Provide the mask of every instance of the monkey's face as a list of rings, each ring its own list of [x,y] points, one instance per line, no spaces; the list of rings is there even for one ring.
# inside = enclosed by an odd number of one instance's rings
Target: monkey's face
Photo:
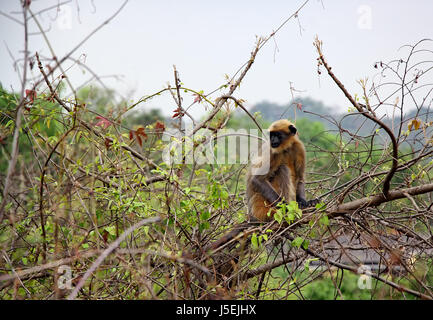
[[[271,147],[274,148],[278,148],[281,144],[284,141],[288,138],[288,134],[282,131],[273,131],[271,132],[270,133],[270,139]]]
[[[289,139],[297,133],[297,129],[293,124],[286,120],[280,120],[273,123],[269,129],[270,133],[270,143],[272,148],[276,153],[282,150],[290,147],[290,141],[293,139]]]

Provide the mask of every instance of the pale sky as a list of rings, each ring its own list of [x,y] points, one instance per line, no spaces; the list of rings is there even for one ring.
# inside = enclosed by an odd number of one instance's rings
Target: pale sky
[[[107,85],[116,89],[123,94],[133,90],[135,99],[162,89],[169,82],[173,83],[173,64],[177,67],[182,81],[186,87],[196,90],[212,91],[224,83],[224,74],[232,75],[249,57],[257,36],[267,36],[275,29],[302,4],[304,0],[246,1],[208,1],[130,0],[118,16],[86,42],[72,57],[77,58],[85,54],[86,64],[99,75],[122,75],[122,81],[104,79]],[[413,44],[424,38],[433,38],[433,0],[402,1],[380,0],[373,1],[311,0],[299,13],[299,20],[293,18],[259,53],[253,66],[236,93],[236,97],[244,99],[249,106],[264,100],[285,104],[291,100],[290,81],[298,91],[297,96],[309,96],[346,111],[349,103],[324,71],[319,79],[317,73],[317,55],[312,44],[316,35],[324,42],[323,50],[335,73],[352,93],[361,93],[357,80],[367,77],[372,78],[378,71],[372,67],[375,61],[400,58],[403,52],[400,47],[406,44]],[[124,1],[118,0],[80,0],[77,11],[77,1],[70,2],[56,21],[56,10],[44,13],[38,19],[49,30],[47,34],[58,57],[62,57],[96,27],[117,10]],[[19,90],[19,79],[14,70],[8,48],[15,57],[22,55],[23,41],[23,27],[0,14],[0,81],[4,87]],[[154,99],[146,104],[144,108],[160,108],[167,116],[175,109],[173,100],[168,96]],[[75,87],[90,79],[89,72],[83,73],[79,67],[73,66],[68,75]],[[30,51],[50,55],[42,36],[30,36]],[[0,0],[0,11],[18,18],[22,16],[10,12],[19,10],[19,0]],[[34,12],[58,2],[46,0],[32,0],[31,8]],[[191,111],[198,117],[204,113],[203,106],[197,105]],[[185,104],[194,98],[188,93],[185,97]],[[32,22],[30,30],[37,31]]]

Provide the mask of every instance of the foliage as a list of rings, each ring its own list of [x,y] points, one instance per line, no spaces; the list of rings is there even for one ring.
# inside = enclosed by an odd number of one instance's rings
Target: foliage
[[[295,97],[286,107],[263,102],[249,110],[234,95],[252,66],[260,49],[274,36],[274,32],[267,37],[259,37],[249,58],[238,72],[210,93],[189,88],[179,80],[179,73],[174,66],[174,83],[136,101],[118,97],[114,90],[90,85],[75,90],[61,64],[71,56],[42,58],[25,48],[23,61],[17,64],[20,70],[33,70],[33,76],[22,81],[23,96],[0,88],[0,173],[1,177],[0,220],[0,299],[377,299],[432,299],[432,182],[433,124],[430,108],[432,83],[421,83],[431,69],[431,61],[412,61],[421,50],[422,41],[408,48],[405,58],[379,64],[382,80],[395,89],[392,95],[382,92],[383,83],[367,93],[366,81],[360,81],[362,94],[353,95],[346,90],[325,60],[320,40],[316,40],[318,75],[324,68],[352,105],[344,115],[312,99]],[[272,222],[260,224],[247,220],[246,170],[252,154],[251,141],[266,140],[266,134],[249,134],[267,128],[271,122],[284,116],[293,120],[307,149],[306,198],[321,198],[317,206],[301,210],[296,201],[278,204]],[[173,109],[169,119],[163,118],[158,110],[138,109],[162,95],[172,96]],[[374,266],[373,289],[367,292],[355,284],[365,263]],[[408,96],[417,109],[405,114],[404,101]],[[202,119],[195,119],[190,113],[193,107],[206,112]],[[387,105],[400,115],[392,118],[383,116]],[[31,4],[29,0],[21,7],[25,14]],[[225,236],[229,232],[236,232],[232,240]],[[242,149],[248,157],[239,159]],[[427,89],[422,96],[417,89]],[[38,23],[38,15],[31,16]]]

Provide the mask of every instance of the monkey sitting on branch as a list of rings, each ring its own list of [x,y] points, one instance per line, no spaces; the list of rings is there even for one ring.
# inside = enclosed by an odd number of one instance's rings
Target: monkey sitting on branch
[[[272,123],[269,128],[270,138],[270,143],[263,146],[262,155],[251,164],[247,176],[247,192],[248,214],[251,221],[260,221],[264,222],[272,220],[276,205],[284,200],[286,203],[296,200],[301,209],[313,206],[318,203],[317,199],[307,201],[305,198],[305,172],[306,152],[304,146],[298,135],[297,128],[289,121],[285,119],[281,119]]]
[[[233,230],[215,242],[205,247],[204,251],[214,250],[236,237],[240,233],[252,225],[254,225],[258,222],[267,222],[272,221],[277,205],[282,202],[288,203],[291,201],[296,201],[301,209],[316,205],[319,201],[315,199],[307,201],[305,197],[305,169],[306,155],[305,148],[298,135],[297,128],[289,121],[285,119],[281,119],[272,123],[269,129],[270,137],[270,141],[262,146],[261,156],[253,161],[247,173],[247,187],[246,194],[247,198],[249,223],[244,223],[234,226]]]

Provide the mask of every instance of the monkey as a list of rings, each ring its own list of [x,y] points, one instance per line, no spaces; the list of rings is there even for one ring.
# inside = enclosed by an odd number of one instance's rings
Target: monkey
[[[259,221],[264,222],[272,220],[276,205],[283,200],[287,203],[291,201],[296,201],[301,209],[314,205],[319,201],[316,199],[307,201],[305,197],[305,173],[306,151],[303,143],[299,138],[298,131],[294,124],[285,119],[281,119],[272,123],[268,129],[270,141],[262,146],[262,156],[259,157],[251,164],[247,174],[247,188],[246,192],[248,208],[248,215],[251,221]]]
[[[276,205],[284,200],[287,203],[291,201],[297,201],[298,205],[301,209],[312,206],[318,203],[318,199],[311,200],[307,201],[305,197],[305,173],[306,151],[303,143],[299,138],[298,130],[291,122],[285,119],[281,119],[272,123],[268,129],[270,141],[263,144],[260,156],[252,162],[248,170],[246,178],[246,197],[248,210],[249,222],[244,222],[238,225],[231,231],[215,242],[206,246],[203,251],[205,252],[216,249],[231,240],[250,226],[258,222],[266,222],[272,220]]]

